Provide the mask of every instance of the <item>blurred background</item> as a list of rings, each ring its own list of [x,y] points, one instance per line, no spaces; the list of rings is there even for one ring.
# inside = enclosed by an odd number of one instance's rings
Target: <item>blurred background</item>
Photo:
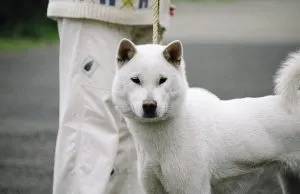
[[[3,0],[0,9],[0,152],[0,194],[50,194],[52,190],[53,161],[58,122],[58,40],[56,23],[46,18],[47,0],[21,0],[15,1]],[[255,97],[272,94],[274,73],[289,52],[295,51],[300,45],[300,0],[175,0],[176,12],[171,24],[171,28],[166,34],[165,42],[177,39],[183,40],[184,48],[184,53],[187,64],[187,74],[191,85],[206,88],[224,99],[244,97],[248,96]],[[279,194],[280,190],[272,172],[265,174],[256,186],[248,194]]]

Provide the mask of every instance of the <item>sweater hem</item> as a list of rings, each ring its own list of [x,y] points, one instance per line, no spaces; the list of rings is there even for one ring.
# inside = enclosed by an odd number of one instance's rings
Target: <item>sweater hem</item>
[[[153,21],[152,9],[136,10],[120,9],[103,5],[97,5],[93,3],[79,2],[73,3],[75,2],[49,2],[47,12],[47,16],[52,19],[63,18],[73,18],[90,19],[104,21],[106,22],[127,25],[152,25]],[[168,21],[163,21],[169,19],[166,16],[166,14],[160,14],[160,25],[166,28]]]

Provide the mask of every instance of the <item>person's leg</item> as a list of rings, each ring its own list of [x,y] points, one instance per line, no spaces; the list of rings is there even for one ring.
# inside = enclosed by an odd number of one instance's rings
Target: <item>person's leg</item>
[[[60,77],[60,94],[59,127],[56,144],[55,157],[53,190],[53,194],[108,194],[105,190],[111,173],[117,152],[118,147],[120,122],[120,116],[114,109],[111,100],[111,86],[115,68],[115,59],[117,46],[119,42],[123,37],[128,37],[131,28],[123,26],[113,25],[101,22],[85,20],[61,19],[59,23],[60,49],[59,67]],[[133,193],[128,191],[123,193]]]

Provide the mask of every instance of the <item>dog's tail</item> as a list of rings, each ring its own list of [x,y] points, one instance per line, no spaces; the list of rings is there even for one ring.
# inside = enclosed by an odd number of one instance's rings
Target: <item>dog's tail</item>
[[[284,61],[281,67],[277,72],[275,79],[275,94],[280,95],[282,98],[284,103],[287,107],[289,109],[293,109],[294,106],[298,104],[299,98],[298,91],[299,93],[300,83],[300,50],[297,50],[299,51],[289,54],[288,58]]]

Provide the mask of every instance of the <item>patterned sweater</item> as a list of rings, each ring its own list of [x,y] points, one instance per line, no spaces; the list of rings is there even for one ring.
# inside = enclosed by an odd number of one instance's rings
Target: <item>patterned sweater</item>
[[[152,25],[153,19],[153,14],[152,10],[153,0],[49,0],[48,8],[47,12],[47,16],[54,19],[59,17],[78,18],[92,19],[99,20],[107,22],[114,23],[129,25]],[[169,13],[170,0],[160,0],[160,23],[163,27],[168,28],[170,18]]]

